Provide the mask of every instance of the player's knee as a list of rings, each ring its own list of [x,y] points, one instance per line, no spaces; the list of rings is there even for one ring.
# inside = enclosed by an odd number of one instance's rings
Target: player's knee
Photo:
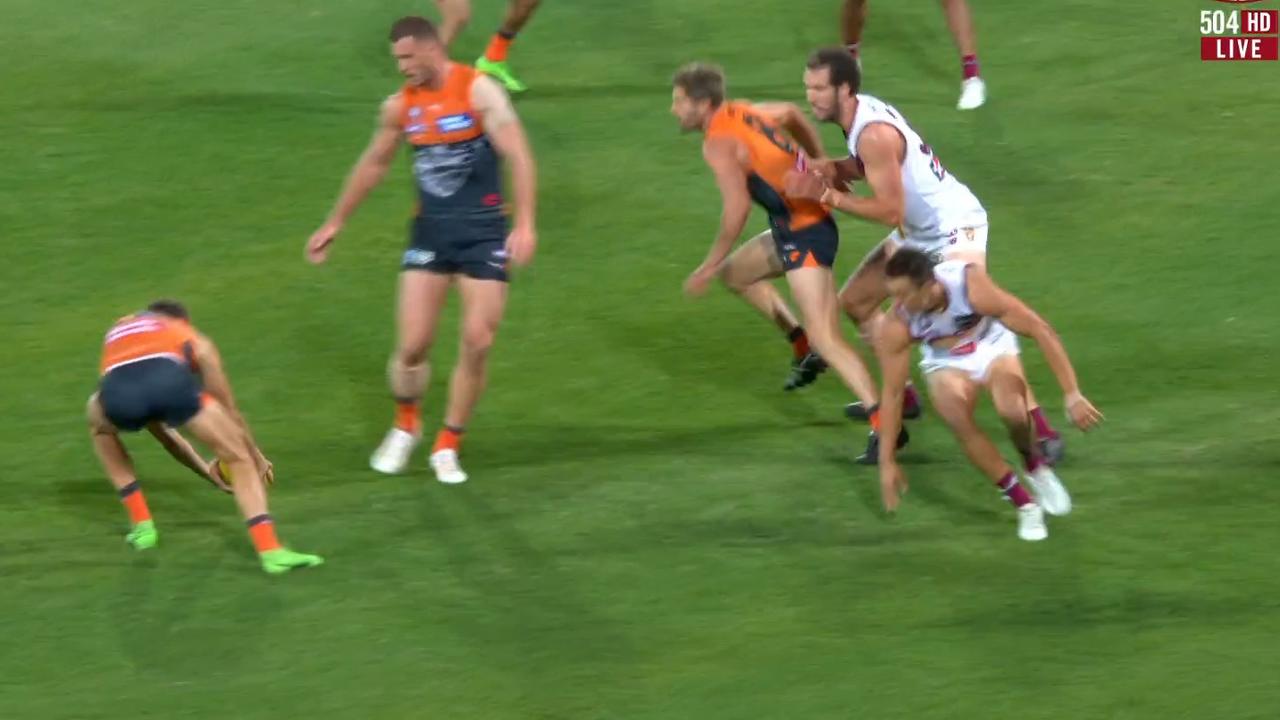
[[[1026,398],[1026,389],[1025,385],[1007,388],[1002,392],[993,395],[993,403],[998,414],[1006,425],[1025,424],[1028,420],[1030,410]]]
[[[228,465],[247,462],[251,457],[249,444],[243,434],[237,432],[228,436],[224,441],[214,448],[215,454],[219,460]]]
[[[429,348],[428,343],[414,343],[397,347],[395,354],[395,360],[404,366],[412,367],[420,365],[425,362]]]
[[[462,336],[462,347],[464,354],[473,359],[481,359],[485,357],[492,346],[496,335],[496,328],[488,323],[477,322],[465,325]]]
[[[843,312],[860,328],[870,320],[875,310],[875,305],[869,302],[859,293],[852,289],[846,288],[838,296],[840,306]]]

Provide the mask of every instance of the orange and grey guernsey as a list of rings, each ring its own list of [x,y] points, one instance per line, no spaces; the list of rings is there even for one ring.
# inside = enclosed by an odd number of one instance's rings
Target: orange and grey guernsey
[[[401,91],[403,106],[400,119],[402,131],[413,152],[413,171],[418,190],[418,217],[447,223],[502,219],[501,179],[497,154],[485,134],[482,117],[471,104],[471,88],[479,73],[473,67],[450,62],[441,87],[435,89],[406,84]]]
[[[196,332],[188,322],[161,315],[144,312],[126,316],[118,320],[106,334],[100,364],[100,374],[104,375],[118,367],[153,358],[166,358],[195,369],[193,355],[193,343],[196,338]]]
[[[789,171],[805,169],[807,158],[802,150],[789,139],[781,127],[771,120],[753,110],[750,104],[741,102],[725,102],[712,116],[706,135],[707,139],[730,137],[744,145],[749,155],[748,189],[753,200],[765,209],[773,226],[782,231],[798,231],[815,225],[829,218],[829,212],[821,203],[787,196],[784,190],[785,178]]]

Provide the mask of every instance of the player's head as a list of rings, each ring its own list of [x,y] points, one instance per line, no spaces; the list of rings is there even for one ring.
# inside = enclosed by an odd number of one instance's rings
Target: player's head
[[[389,33],[392,54],[396,60],[399,71],[412,83],[416,85],[432,84],[437,78],[446,60],[444,47],[434,23],[424,18],[417,16],[405,16],[394,22]]]
[[[146,311],[149,313],[189,322],[190,317],[188,312],[184,305],[175,300],[169,299],[160,299],[148,304]]]
[[[885,267],[886,283],[891,296],[910,312],[923,312],[933,307],[937,301],[937,280],[934,274],[935,261],[929,255],[918,250],[907,248],[899,248],[888,260]]]
[[[807,99],[815,116],[825,122],[839,121],[841,109],[852,105],[861,86],[861,73],[856,60],[846,48],[832,47],[815,50],[809,57],[804,75]]]
[[[673,87],[671,112],[679,121],[682,130],[687,131],[699,130],[705,127],[708,119],[725,100],[725,77],[721,68],[708,64],[695,62],[686,65],[678,70],[672,80]]]

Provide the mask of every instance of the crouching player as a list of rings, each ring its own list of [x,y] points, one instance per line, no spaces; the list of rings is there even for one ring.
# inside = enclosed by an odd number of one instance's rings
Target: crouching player
[[[1043,514],[1064,515],[1070,512],[1072,499],[1036,445],[1027,402],[1027,386],[1016,335],[1031,336],[1040,347],[1065,396],[1064,404],[1071,422],[1084,431],[1102,421],[1102,414],[1082,395],[1065,348],[1049,324],[1024,303],[996,285],[980,266],[959,260],[936,263],[920,250],[900,248],[887,260],[885,274],[893,305],[875,339],[882,369],[884,386],[881,398],[881,433],[896,434],[909,372],[910,348],[918,342],[923,344],[922,366],[934,407],[959,440],[972,463],[992,480],[1018,510],[1018,537],[1032,542],[1048,537]],[[1017,474],[978,426],[974,416],[977,399],[984,388],[988,392],[1022,459],[1027,479],[1036,495],[1036,500],[1019,483]],[[893,444],[885,443],[879,447],[882,496],[886,509],[894,511],[907,484]]]
[[[98,391],[89,399],[87,412],[94,449],[129,514],[132,526],[125,540],[138,550],[155,547],[159,535],[119,434],[148,428],[176,459],[222,488],[229,477],[232,491],[243,514],[264,571],[275,574],[323,563],[321,557],[293,552],[280,544],[267,508],[265,485],[273,480],[273,467],[258,449],[235,403],[215,345],[191,326],[185,307],[173,301],[156,301],[143,312],[120,318],[105,336]],[[213,450],[222,469],[207,465],[175,429],[184,428]]]

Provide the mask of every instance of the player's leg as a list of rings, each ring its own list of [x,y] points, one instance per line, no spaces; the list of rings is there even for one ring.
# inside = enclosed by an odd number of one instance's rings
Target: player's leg
[[[949,28],[954,39],[962,61],[962,72],[963,76],[962,93],[957,105],[958,109],[965,110],[974,109],[984,104],[986,99],[986,86],[980,75],[975,32],[970,9],[967,0],[941,0]]]
[[[148,506],[138,483],[130,457],[119,436],[119,431],[102,406],[99,392],[90,397],[86,409],[86,416],[95,453],[129,515],[131,527],[125,540],[136,549],[148,549],[157,545],[158,535]]]
[[[1036,442],[1042,455],[1051,465],[1059,463],[1065,452],[1065,444],[1061,436],[1052,426],[1028,383],[1027,390],[1027,401],[1035,432]],[[985,224],[981,226],[962,228],[958,235],[959,249],[952,249],[945,254],[946,260],[958,260],[974,264],[987,271],[987,246],[988,228]]]
[[[513,75],[507,62],[507,55],[509,47],[519,33],[529,20],[540,3],[540,0],[509,0],[505,17],[499,29],[491,39],[483,56],[477,60],[476,68],[498,79],[511,92],[522,92],[528,88]]]
[[[874,332],[883,314],[882,307],[889,294],[883,269],[896,244],[887,238],[870,251],[841,288],[838,295],[841,308],[859,331],[866,347],[874,347]],[[919,396],[914,386],[909,383],[904,396],[903,409],[904,419],[918,419],[922,411]],[[856,420],[865,419],[867,409],[859,403],[852,403],[845,408],[846,416]]]
[[[461,32],[469,21],[471,16],[471,5],[470,0],[435,0],[441,15],[440,32],[440,38],[446,49]]]
[[[458,359],[451,378],[444,423],[437,435],[430,458],[430,463],[439,481],[450,484],[464,483],[468,477],[462,469],[458,458],[462,436],[487,382],[487,359],[505,310],[509,286],[503,279],[459,276],[458,281],[462,303],[461,334]]]
[[[402,472],[409,462],[413,451],[421,437],[420,401],[428,383],[430,371],[428,357],[434,339],[440,313],[446,301],[448,290],[453,281],[453,275],[421,269],[406,269],[400,273],[397,307],[397,345],[389,361],[387,372],[389,386],[396,405],[395,423],[371,458],[370,465],[374,470],[389,474]]]
[[[830,268],[815,264],[788,270],[787,277],[794,300],[800,309],[810,344],[838,375],[850,390],[869,408],[878,403],[878,391],[865,363],[840,333],[838,309],[833,277]]]
[[[1071,509],[1071,497],[1052,468],[1045,460],[1036,444],[1027,399],[1029,390],[1021,363],[1016,354],[1004,354],[993,361],[987,371],[987,385],[997,412],[1008,430],[1011,439],[1023,459],[1026,476],[1035,492],[1040,505],[1050,514],[1059,516],[1068,514]]]
[[[971,463],[990,479],[1019,512],[1019,536],[1025,540],[1040,540],[1047,536],[1042,511],[1019,481],[1016,472],[1001,456],[997,448],[977,425],[974,415],[980,387],[968,374],[960,371],[942,369],[928,373],[929,394],[935,409],[959,441]]]
[[[294,552],[283,546],[277,537],[273,519],[269,514],[265,481],[259,474],[255,458],[256,451],[242,428],[216,401],[207,400],[199,410],[181,425],[211,449],[227,470],[236,502],[246,522],[249,534],[264,570],[273,574],[282,573],[294,568],[316,566],[324,561],[318,556]]]
[[[786,336],[793,348],[793,362],[783,390],[794,390],[812,383],[826,366],[820,356],[812,352],[807,335],[782,296],[770,281],[783,274],[783,266],[778,257],[776,243],[771,231],[765,231],[747,241],[726,260],[720,269],[720,279],[729,290],[740,296],[778,327]]]
[[[841,19],[842,40],[851,54],[860,61],[860,46],[867,15],[867,0],[844,0],[842,4]]]

